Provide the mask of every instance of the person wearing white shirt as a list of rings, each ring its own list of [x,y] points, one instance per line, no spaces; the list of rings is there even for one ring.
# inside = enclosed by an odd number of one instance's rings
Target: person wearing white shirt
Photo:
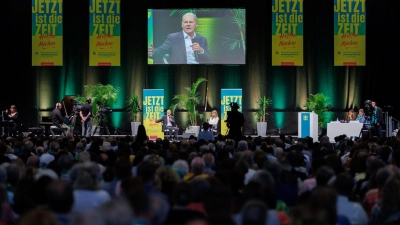
[[[215,110],[212,111],[212,116],[210,118],[208,122],[211,127],[212,130],[217,130],[219,119],[218,114],[219,113]]]

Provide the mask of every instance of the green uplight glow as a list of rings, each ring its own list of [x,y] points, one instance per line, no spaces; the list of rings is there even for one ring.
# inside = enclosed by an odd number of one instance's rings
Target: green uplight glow
[[[115,87],[120,88],[120,92],[118,94],[117,101],[111,106],[109,106],[113,109],[123,109],[125,106],[126,99],[130,96],[125,96],[126,83],[125,82],[125,76],[122,74],[121,67],[112,67],[111,70],[111,74],[113,74],[109,79],[109,83]],[[112,112],[110,118],[111,116],[111,123],[113,128],[120,129],[122,126],[122,121],[125,112]]]

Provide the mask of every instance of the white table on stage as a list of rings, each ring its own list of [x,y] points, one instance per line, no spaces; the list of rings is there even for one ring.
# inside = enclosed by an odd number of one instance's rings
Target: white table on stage
[[[354,136],[359,136],[362,128],[364,124],[357,121],[352,121],[349,123],[343,123],[334,121],[327,124],[327,135],[329,138],[330,142],[334,142],[334,138],[336,137],[344,134],[349,137]]]

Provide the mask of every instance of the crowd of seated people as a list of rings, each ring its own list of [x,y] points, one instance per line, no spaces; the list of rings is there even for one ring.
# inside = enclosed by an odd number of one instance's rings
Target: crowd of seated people
[[[137,141],[132,137],[76,137],[72,139],[31,134],[26,137],[19,135],[14,137],[0,136],[0,198],[1,202],[0,225],[27,224],[92,225],[131,225],[135,224],[164,225],[205,225],[290,224],[297,225],[320,224],[360,224],[400,224],[400,141],[397,137],[381,138],[375,137],[353,140],[343,135],[331,141],[326,135],[315,141],[311,138],[297,139],[283,135],[279,137],[243,137],[236,141],[220,135],[214,140],[197,140],[194,136],[187,140],[171,142],[167,139],[148,140],[147,135]]]

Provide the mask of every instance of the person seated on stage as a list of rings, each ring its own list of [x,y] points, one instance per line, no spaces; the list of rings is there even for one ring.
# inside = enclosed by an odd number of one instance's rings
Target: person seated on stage
[[[243,114],[237,110],[241,107],[235,102],[231,102],[230,105],[231,109],[232,110],[227,112],[227,118],[225,121],[227,124],[228,129],[229,127],[228,137],[232,139],[239,140],[242,136],[242,127],[245,121]]]
[[[210,118],[208,122],[210,126],[211,130],[211,131],[216,130],[217,130],[219,119],[218,114],[219,113],[215,110],[212,111],[212,116]]]
[[[66,137],[68,137],[70,133],[70,127],[65,124],[64,124],[63,120],[64,120],[61,114],[61,110],[62,106],[60,103],[56,103],[56,108],[52,111],[51,115],[52,123],[53,126],[57,126],[58,128],[62,130],[63,135]]]
[[[18,130],[19,130],[20,125],[19,118],[18,120],[19,115],[17,111],[17,109],[15,105],[11,105],[10,108],[10,110],[5,110],[5,114],[6,112],[8,119],[9,117],[9,123],[7,129],[8,127],[8,135],[11,136],[16,136]]]
[[[356,120],[360,122],[360,123],[364,123],[366,120],[365,116],[364,111],[361,107],[358,112],[358,114],[356,118]]]
[[[179,129],[176,124],[175,121],[174,116],[171,115],[171,110],[168,109],[167,111],[167,115],[164,115],[163,117],[156,121],[156,123],[163,122],[162,128],[163,130],[164,131],[168,129],[169,130],[168,135],[170,135],[171,137],[172,132],[174,136],[173,139],[177,140],[177,135],[179,131]]]
[[[215,137],[214,139],[214,135],[210,130],[209,132],[209,127],[210,127],[209,123],[205,122],[203,124],[203,131],[201,131],[198,135],[198,140],[201,140],[202,139],[206,141],[214,141]]]
[[[344,121],[347,122],[348,122],[356,120],[356,115],[355,117],[354,110],[352,109],[350,109]]]

